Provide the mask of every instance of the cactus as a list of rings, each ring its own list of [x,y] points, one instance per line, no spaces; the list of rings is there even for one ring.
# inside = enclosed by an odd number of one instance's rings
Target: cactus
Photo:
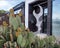
[[[4,37],[0,35],[0,48],[3,48],[3,46],[6,40],[5,41]]]
[[[32,33],[29,29],[25,29],[25,27],[23,23],[21,21],[21,17],[19,16],[23,16],[22,15],[21,11],[18,15],[17,14],[15,18],[14,11],[13,9],[10,10],[9,23],[10,23],[9,26],[11,28],[8,28],[8,25],[4,20],[3,25],[1,30],[0,28],[0,48],[60,48],[60,45],[55,43],[55,39],[56,40],[54,36],[49,36],[43,39],[38,38],[40,37],[35,36],[33,32]]]

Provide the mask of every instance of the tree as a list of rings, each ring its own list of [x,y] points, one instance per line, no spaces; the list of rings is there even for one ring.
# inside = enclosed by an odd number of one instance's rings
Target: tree
[[[2,14],[6,12],[5,10],[0,10],[0,14]]]

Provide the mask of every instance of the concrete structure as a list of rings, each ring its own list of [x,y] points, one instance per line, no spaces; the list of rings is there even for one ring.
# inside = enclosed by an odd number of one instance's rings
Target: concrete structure
[[[49,35],[52,35],[52,0],[26,0],[25,2],[23,2],[15,6],[15,7],[13,7],[14,8],[14,11],[19,10],[19,9],[22,9],[24,13],[24,16],[25,16],[25,26],[26,26],[26,28],[29,28],[30,30],[35,32],[45,33]],[[45,13],[45,9],[47,9],[47,13]],[[36,27],[34,27],[34,24],[36,25]],[[40,21],[38,21],[38,18]],[[33,23],[33,25],[30,24]],[[38,16],[40,16],[38,17]],[[31,21],[29,22],[29,21]],[[32,22],[30,23],[30,22]],[[31,29],[31,28],[33,28]],[[32,20],[32,21],[31,20]],[[45,20],[46,20],[46,21]],[[33,29],[34,28],[34,29]],[[33,30],[32,29],[33,29]]]
[[[52,0],[26,0],[25,5],[25,20],[26,18],[25,23],[26,28],[30,27],[29,26],[29,22],[28,24],[29,18],[30,13],[29,15],[29,10],[30,6],[29,8],[30,4],[34,5],[41,4],[39,5],[43,6],[43,17],[44,15],[44,9],[47,9],[48,10],[47,15],[47,21],[46,28],[46,32],[48,35],[52,35]],[[43,27],[42,32],[45,33],[44,30],[45,29],[44,26],[44,21],[43,23]],[[44,17],[43,18],[44,20]],[[32,27],[31,26],[31,28],[32,28]]]

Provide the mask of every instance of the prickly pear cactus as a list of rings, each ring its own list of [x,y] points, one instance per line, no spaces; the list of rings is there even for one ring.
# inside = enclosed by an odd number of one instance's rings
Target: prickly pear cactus
[[[55,40],[56,39],[52,36],[48,36],[48,37],[41,40],[41,39],[35,36],[33,32],[32,33],[29,29],[25,29],[25,27],[23,23],[21,21],[22,12],[19,12],[19,14],[15,16],[14,14],[14,10],[12,8],[10,11],[9,21],[10,25],[8,26],[10,27],[9,29],[7,24],[4,20],[3,25],[1,30],[1,26],[0,29],[0,48],[56,48],[60,48],[60,47],[58,44],[54,44]],[[58,47],[58,46],[59,46],[59,47]]]
[[[3,48],[3,46],[6,40],[0,36],[0,48]]]
[[[16,18],[19,26],[21,26],[21,17],[18,15],[16,15]]]
[[[10,24],[12,25],[14,30],[16,30],[19,26],[23,25],[21,23],[21,18],[18,16],[15,17],[11,16],[10,15],[9,20]]]
[[[26,38],[25,38],[21,35],[19,35],[17,39],[17,42],[19,46],[24,47],[25,47],[26,42]]]
[[[18,45],[21,47],[27,47],[29,45],[31,48],[31,44],[35,42],[35,37],[33,33],[31,32],[23,31],[25,32],[23,32],[18,36],[17,41]]]

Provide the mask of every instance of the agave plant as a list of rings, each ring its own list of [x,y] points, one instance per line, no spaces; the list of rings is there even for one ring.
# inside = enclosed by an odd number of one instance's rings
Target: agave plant
[[[21,47],[27,48],[25,47],[29,48],[30,47],[31,48],[31,44],[35,42],[35,37],[33,33],[32,32],[28,32],[27,31],[23,32],[18,36],[17,41],[18,45]]]
[[[3,48],[3,46],[5,42],[6,41],[2,35],[0,35],[0,48]]]
[[[50,36],[44,39],[46,43],[45,46],[47,48],[53,48],[54,46],[55,41],[55,37],[54,36]]]
[[[60,44],[55,43],[54,46],[54,48],[60,48]]]
[[[18,36],[17,41],[18,45],[22,48],[54,48],[54,43],[55,45],[54,41],[55,43],[55,37],[54,36],[50,36],[46,38],[42,39],[42,40],[37,37],[31,32],[25,32],[27,31],[23,32]]]

